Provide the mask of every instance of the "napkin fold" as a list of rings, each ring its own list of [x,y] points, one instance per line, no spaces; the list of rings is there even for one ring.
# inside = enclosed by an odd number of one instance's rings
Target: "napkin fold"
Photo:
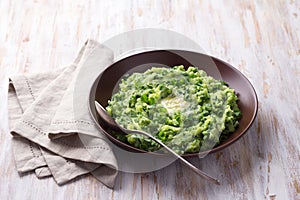
[[[17,169],[20,173],[32,171],[40,178],[52,176],[58,184],[63,184],[81,175],[90,173],[100,181],[109,187],[113,187],[115,179],[117,175],[118,166],[115,156],[104,135],[102,135],[96,127],[88,110],[88,103],[89,93],[92,83],[97,77],[107,66],[113,62],[113,52],[106,47],[92,40],[88,40],[81,49],[73,63],[65,67],[49,72],[45,73],[21,75],[10,78],[8,100],[10,131],[13,136],[12,141],[13,152]]]

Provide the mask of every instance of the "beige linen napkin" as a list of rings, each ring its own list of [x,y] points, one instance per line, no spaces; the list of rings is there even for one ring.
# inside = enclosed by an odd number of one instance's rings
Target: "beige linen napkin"
[[[113,52],[107,48],[92,40],[88,40],[82,48],[74,62],[69,66],[47,73],[23,75],[10,78],[9,91],[9,113],[10,129],[13,136],[12,142],[14,155],[18,172],[35,171],[36,175],[40,178],[52,175],[58,184],[62,184],[67,182],[78,176],[85,174],[90,173],[103,183],[109,187],[113,187],[118,168],[116,159],[104,136],[98,131],[88,111],[88,104],[89,90],[93,82],[96,78],[113,60]]]

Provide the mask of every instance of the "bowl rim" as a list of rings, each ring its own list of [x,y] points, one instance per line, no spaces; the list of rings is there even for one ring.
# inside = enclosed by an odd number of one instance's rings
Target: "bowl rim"
[[[257,94],[254,87],[246,76],[240,71],[234,67],[230,64],[220,59],[210,55],[194,51],[185,50],[177,49],[160,49],[158,50],[154,50],[146,51],[131,55],[125,57],[107,66],[97,77],[94,81],[91,88],[90,87],[88,106],[89,112],[97,127],[109,140],[120,148],[131,152],[142,153],[148,153],[153,154],[158,156],[162,156],[165,154],[154,152],[149,152],[135,147],[125,143],[112,136],[112,134],[106,131],[99,123],[97,118],[94,114],[98,115],[95,108],[94,104],[97,86],[102,75],[107,69],[121,62],[126,59],[141,55],[155,52],[159,52],[174,51],[199,54],[203,56],[208,57],[221,63],[232,69],[235,73],[239,74],[246,82],[251,90],[251,96],[254,97],[254,105],[253,114],[249,122],[238,135],[234,137],[230,140],[226,140],[222,143],[209,150],[199,152],[195,153],[183,154],[180,156],[185,157],[192,157],[204,155],[214,153],[223,149],[233,144],[234,143],[247,133],[250,128],[253,124],[256,118],[258,110],[258,106],[259,106]]]

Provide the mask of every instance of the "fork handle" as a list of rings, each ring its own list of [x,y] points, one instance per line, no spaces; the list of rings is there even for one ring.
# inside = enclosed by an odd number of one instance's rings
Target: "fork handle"
[[[142,131],[129,130],[122,128],[122,129],[125,133],[129,133],[141,134],[146,136],[150,138],[162,146],[175,157],[181,161],[182,163],[183,164],[188,167],[196,173],[201,177],[204,178],[209,181],[218,185],[220,185],[220,181],[212,177],[206,173],[202,171],[196,167],[188,161],[182,157],[170,148],[160,140],[156,138],[150,134],[146,132]]]

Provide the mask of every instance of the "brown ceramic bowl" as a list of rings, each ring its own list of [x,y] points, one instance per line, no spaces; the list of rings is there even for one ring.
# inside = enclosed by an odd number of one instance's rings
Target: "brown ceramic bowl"
[[[122,76],[127,73],[132,73],[132,71],[144,71],[153,66],[169,66],[184,65],[185,67],[194,66],[207,72],[207,74],[217,79],[223,79],[232,88],[238,93],[239,100],[238,105],[242,113],[242,117],[239,122],[239,126],[231,136],[225,141],[214,147],[209,153],[218,151],[232,144],[245,134],[252,124],[256,116],[258,107],[258,102],[256,93],[252,85],[244,75],[232,66],[214,57],[199,53],[181,50],[156,50],[137,54],[123,59],[109,66],[95,81],[91,89],[89,107],[91,114],[99,129],[116,145],[129,151],[140,152],[145,152],[120,141],[113,137],[110,131],[106,125],[101,119],[96,112],[94,103],[95,99],[105,107],[108,101],[111,97],[114,89],[116,85]],[[209,152],[199,152],[201,153],[185,154],[183,155],[184,157],[195,156],[208,153]]]

